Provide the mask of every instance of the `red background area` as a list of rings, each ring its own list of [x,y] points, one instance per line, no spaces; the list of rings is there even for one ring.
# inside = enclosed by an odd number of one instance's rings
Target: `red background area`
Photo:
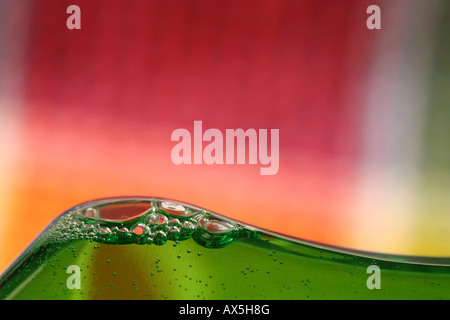
[[[348,0],[342,1],[184,1],[44,1],[32,2],[26,58],[21,156],[18,162],[20,175],[13,185],[14,193],[11,205],[15,214],[9,218],[5,236],[10,241],[2,243],[0,248],[6,257],[3,267],[60,213],[78,203],[102,197],[129,195],[161,196],[195,204],[247,223],[298,237],[345,246],[354,246],[346,230],[352,222],[351,206],[355,188],[355,177],[361,149],[361,117],[373,60],[373,44],[379,34],[366,29],[366,9],[373,1]],[[169,157],[174,143],[170,141],[171,132],[179,127],[193,130],[193,120],[203,120],[203,128],[234,129],[280,129],[280,170],[275,176],[261,176],[256,165],[174,165]],[[81,30],[68,30],[66,9],[71,3],[81,7]],[[28,230],[19,237],[17,226],[26,224]]]

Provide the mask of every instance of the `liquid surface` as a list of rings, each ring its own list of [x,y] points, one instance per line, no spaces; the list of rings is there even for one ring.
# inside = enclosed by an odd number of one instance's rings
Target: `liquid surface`
[[[86,204],[73,208],[56,220],[0,278],[0,299],[216,299],[220,300],[247,299],[252,300],[283,299],[450,299],[450,259],[442,258],[395,257],[345,250],[292,239],[234,221],[197,207],[163,199],[111,199]]]

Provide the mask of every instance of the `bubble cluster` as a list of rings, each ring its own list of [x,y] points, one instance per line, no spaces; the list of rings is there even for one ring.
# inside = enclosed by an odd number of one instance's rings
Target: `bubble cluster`
[[[224,219],[214,214],[175,202],[164,200],[152,200],[151,208],[141,216],[130,220],[122,221],[111,221],[98,219],[98,213],[101,209],[92,206],[84,210],[76,210],[63,215],[47,233],[50,240],[54,242],[63,242],[71,240],[87,240],[101,243],[120,244],[147,244],[162,245],[169,241],[178,241],[192,238],[200,245],[211,248],[220,248],[228,245],[240,237],[248,237],[250,233],[244,226]],[[257,236],[254,232],[252,236]]]

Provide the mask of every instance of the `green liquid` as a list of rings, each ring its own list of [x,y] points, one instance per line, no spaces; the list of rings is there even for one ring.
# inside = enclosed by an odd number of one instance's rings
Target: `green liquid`
[[[450,299],[450,258],[428,258],[396,257],[352,251],[347,251],[292,239],[244,225],[196,207],[157,199],[115,199],[90,203],[76,207],[58,218],[0,278],[0,299],[143,299],[236,300],[345,299]],[[134,207],[141,208],[146,206],[144,213],[131,217],[119,213]],[[115,219],[107,219],[106,215],[112,213]]]

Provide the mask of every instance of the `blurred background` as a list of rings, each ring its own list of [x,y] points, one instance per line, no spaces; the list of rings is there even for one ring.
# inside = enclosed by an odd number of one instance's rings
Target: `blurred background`
[[[364,250],[417,255],[450,255],[450,1],[422,0],[371,1],[359,0],[180,0],[176,1],[104,0],[0,0],[0,273],[13,262],[52,220],[64,211],[79,203],[103,197],[136,195],[165,197],[194,204],[247,223],[300,238]],[[234,129],[280,129],[280,165],[278,175],[261,176],[256,165],[173,165],[170,155],[174,143],[169,139],[173,130],[183,128],[193,131],[193,120],[203,120],[203,128]],[[366,8],[373,3],[381,7],[381,30],[368,30]],[[66,8],[74,3],[81,8],[81,30],[68,30]]]

